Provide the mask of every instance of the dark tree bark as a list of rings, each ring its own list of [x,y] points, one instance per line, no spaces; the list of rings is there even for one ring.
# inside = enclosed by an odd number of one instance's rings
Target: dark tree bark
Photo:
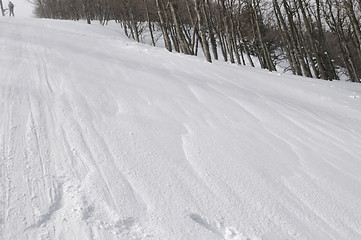
[[[148,28],[151,36],[152,44],[154,46],[155,46],[155,42],[152,26],[152,24],[149,13],[148,1],[146,0],[144,0],[146,11],[146,16],[148,24]]]
[[[0,7],[2,15],[3,16],[5,16],[5,14],[2,0],[0,0]]]
[[[171,0],[167,3],[169,3],[171,13],[174,25],[176,31],[176,35],[178,40],[179,46],[182,52],[188,55],[191,54],[191,51],[183,33],[180,26],[178,17],[174,7],[174,4],[172,0]]]
[[[203,14],[202,10],[204,2],[204,0],[194,0],[194,5],[195,11],[197,16],[198,28],[200,32],[201,39],[203,51],[207,61],[210,62],[212,62],[210,53],[209,49],[209,45],[206,34],[205,19],[204,20],[205,16]]]
[[[166,25],[166,23],[164,17],[165,13],[164,12],[164,8],[162,0],[156,0],[157,10],[159,19],[162,32],[165,44],[166,49],[170,52],[172,52],[172,46],[171,41],[169,37],[168,32]]]
[[[214,31],[214,24],[212,20],[212,13],[210,9],[210,5],[209,0],[206,0],[208,1],[204,4],[203,11],[205,16],[208,32],[208,33],[210,40],[210,44],[211,42],[213,56],[215,60],[218,60],[218,58],[217,44]]]

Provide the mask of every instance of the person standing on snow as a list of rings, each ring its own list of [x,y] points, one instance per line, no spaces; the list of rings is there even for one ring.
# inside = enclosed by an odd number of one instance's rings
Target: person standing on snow
[[[14,5],[10,0],[8,5],[9,9],[9,13],[10,11],[9,15],[11,18],[11,14],[14,18]]]

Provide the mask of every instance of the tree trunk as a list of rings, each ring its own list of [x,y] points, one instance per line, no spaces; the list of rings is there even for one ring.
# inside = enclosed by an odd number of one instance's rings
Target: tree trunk
[[[2,16],[5,16],[4,7],[3,9],[3,4],[2,0],[0,0],[0,5]]]
[[[233,42],[230,27],[229,15],[228,14],[225,5],[224,0],[221,0],[221,13],[223,17],[223,23],[225,30],[226,44],[228,51],[231,63],[235,63],[233,51]]]
[[[210,53],[209,48],[209,46],[206,35],[206,30],[204,22],[204,17],[201,10],[203,6],[202,5],[204,4],[204,0],[194,0],[194,5],[197,16],[198,21],[198,30],[199,28],[201,38],[203,51],[207,61],[210,62],[212,62]]]
[[[301,12],[306,29],[306,34],[308,38],[310,51],[312,51],[311,61],[313,57],[314,57],[317,63],[317,65],[320,75],[321,79],[328,80],[329,78],[320,56],[320,53],[317,47],[316,43],[312,34],[312,30],[313,28],[311,19],[307,17],[306,11],[303,4],[302,0],[298,0],[299,7]]]
[[[171,40],[170,40],[166,26],[166,24],[164,20],[164,10],[162,0],[156,0],[157,10],[159,19],[162,32],[165,44],[166,49],[170,52],[172,52],[172,47]]]
[[[347,15],[348,15],[355,34],[357,43],[358,53],[360,59],[361,61],[361,31],[359,22],[356,17],[355,12],[352,1],[348,0],[343,0],[344,5]],[[361,3],[359,3],[360,5],[361,8]]]
[[[287,49],[289,62],[293,73],[301,76],[303,75],[299,61],[297,61],[295,50],[295,47],[292,40],[290,35],[292,34],[289,29],[286,23],[281,11],[278,3],[277,0],[273,0],[273,4],[275,13],[277,20],[282,36],[282,38],[287,46]]]
[[[148,23],[148,27],[151,37],[153,47],[154,45],[155,47],[155,42],[154,38],[153,31],[150,18],[149,13],[149,9],[147,0],[144,0],[146,11],[146,16]]]
[[[308,77],[312,78],[312,75],[310,69],[308,65],[305,61],[304,55],[302,53],[302,49],[303,49],[301,45],[300,34],[298,34],[297,29],[293,20],[293,17],[292,12],[288,3],[287,4],[287,0],[283,0],[283,3],[287,17],[290,31],[290,38],[296,57],[301,65],[303,73],[306,77]]]
[[[203,8],[203,10],[205,17],[208,30],[208,32],[212,48],[213,56],[215,60],[219,60],[218,59],[217,42],[216,41],[214,31],[214,27],[212,21],[211,12],[209,6],[209,0],[207,0],[207,2]]]
[[[182,52],[188,55],[191,53],[188,43],[187,43],[184,35],[183,32],[180,27],[178,18],[174,8],[173,2],[174,1],[170,0],[169,3],[170,8],[173,21],[176,32],[176,34],[179,44],[179,46]]]

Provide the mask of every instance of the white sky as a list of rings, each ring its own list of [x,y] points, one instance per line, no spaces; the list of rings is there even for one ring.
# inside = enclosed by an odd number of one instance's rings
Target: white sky
[[[12,0],[13,4],[14,2],[15,7],[14,9],[15,17],[32,17],[33,7],[33,6],[29,1],[25,0]],[[3,0],[3,4],[6,9],[9,2],[8,0]]]

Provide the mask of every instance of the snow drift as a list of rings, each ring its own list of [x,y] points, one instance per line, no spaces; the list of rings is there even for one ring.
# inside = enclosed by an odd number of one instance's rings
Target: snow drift
[[[2,18],[0,22],[0,134],[0,239],[196,239],[361,239],[361,98],[361,85],[344,82],[329,82],[286,75],[221,63],[210,64],[199,58],[169,53],[164,50],[135,43],[121,36],[119,29],[97,26],[76,22],[34,19],[14,19]]]

